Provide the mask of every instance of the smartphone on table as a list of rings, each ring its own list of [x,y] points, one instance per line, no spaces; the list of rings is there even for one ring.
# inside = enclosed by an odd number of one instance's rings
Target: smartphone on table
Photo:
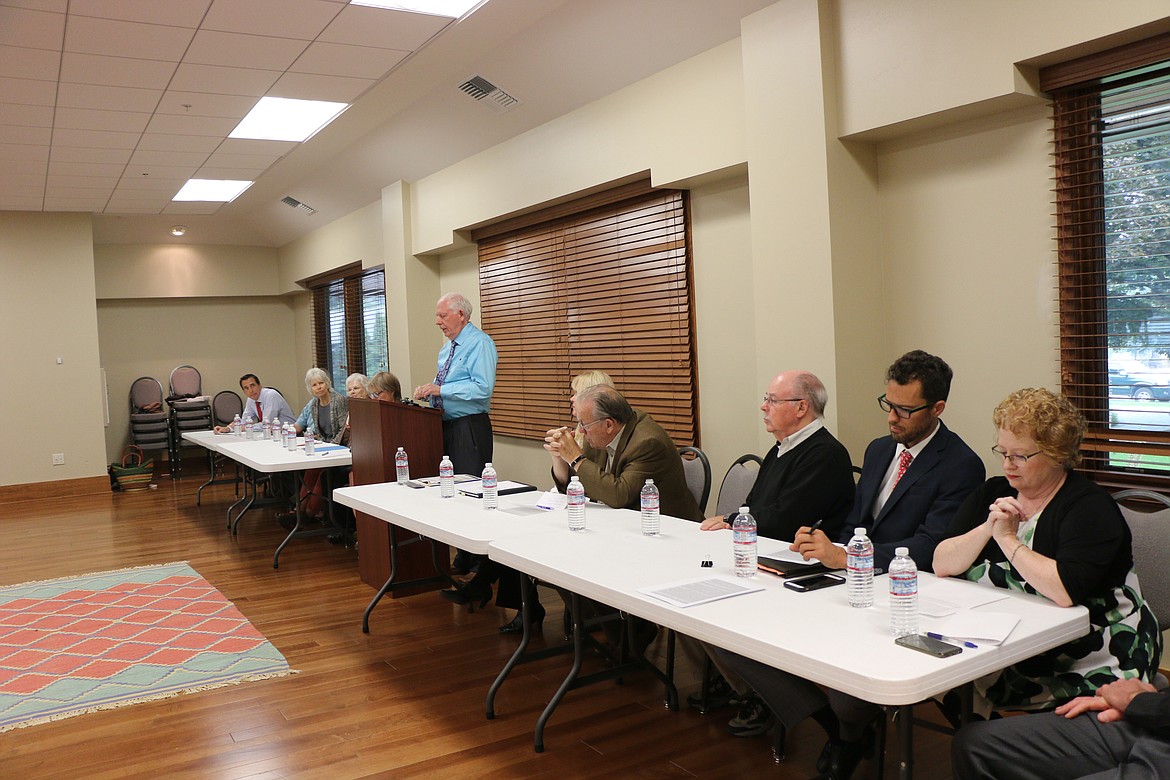
[[[841,575],[830,573],[822,573],[795,579],[789,579],[784,582],[784,587],[800,592],[806,592],[842,584],[845,582],[845,577]]]
[[[901,646],[906,647],[940,658],[948,657],[962,652],[962,648],[958,646],[920,634],[911,634],[896,638],[895,643]]]

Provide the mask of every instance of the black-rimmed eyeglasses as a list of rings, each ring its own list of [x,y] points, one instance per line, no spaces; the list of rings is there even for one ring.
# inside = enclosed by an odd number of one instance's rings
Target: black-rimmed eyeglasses
[[[806,399],[801,398],[785,398],[781,399],[773,398],[769,395],[764,395],[762,401],[763,405],[772,406],[787,402],[798,402]]]
[[[886,395],[882,394],[877,400],[880,408],[887,414],[893,410],[900,419],[909,419],[914,413],[931,407],[934,403],[928,403],[917,407],[911,408],[893,404],[888,401]]]
[[[1001,460],[1005,460],[1015,465],[1020,465],[1025,463],[1032,458],[1043,453],[1040,451],[1025,455],[1009,454],[998,446],[994,446],[990,449],[995,455],[999,456]]]

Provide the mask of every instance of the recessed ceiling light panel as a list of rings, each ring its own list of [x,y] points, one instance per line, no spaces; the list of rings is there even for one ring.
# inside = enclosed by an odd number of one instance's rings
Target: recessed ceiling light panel
[[[177,237],[181,237],[185,235],[187,231],[187,227],[182,225],[174,225],[170,230],[171,235]]]
[[[263,97],[241,121],[228,136],[232,138],[303,142],[333,120],[349,106],[345,103],[272,97]]]
[[[176,201],[230,202],[252,185],[253,181],[227,180],[189,179],[171,200]]]
[[[350,0],[350,4],[448,17],[453,18],[460,18],[480,4],[484,0]]]

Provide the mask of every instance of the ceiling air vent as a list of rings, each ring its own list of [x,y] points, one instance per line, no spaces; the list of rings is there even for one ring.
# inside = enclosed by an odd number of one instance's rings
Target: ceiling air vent
[[[480,76],[475,76],[459,86],[459,90],[497,113],[505,113],[522,102]]]
[[[316,213],[317,210],[289,196],[286,196],[280,200],[281,202],[293,208],[299,209],[311,215]]]

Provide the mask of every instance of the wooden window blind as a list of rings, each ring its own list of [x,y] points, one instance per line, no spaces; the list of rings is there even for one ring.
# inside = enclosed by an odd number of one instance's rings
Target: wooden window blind
[[[344,382],[350,373],[371,374],[388,367],[384,273],[381,269],[363,272],[358,263],[336,272],[309,280],[306,284],[312,292],[315,364],[328,372],[337,388],[344,392]]]
[[[1041,85],[1053,98],[1061,382],[1063,392],[1081,408],[1089,422],[1082,469],[1100,483],[1117,487],[1144,486],[1164,489],[1170,486],[1170,35],[1141,42],[1042,70]]]
[[[534,439],[542,438],[549,428],[570,423],[569,383],[577,373],[599,369],[607,372],[633,406],[650,414],[681,445],[698,445],[698,405],[693,338],[693,296],[690,267],[688,201],[685,191],[651,191],[643,184],[590,197],[572,207],[558,206],[556,219],[541,222],[548,212],[514,221],[475,231],[472,236],[478,243],[482,327],[495,341],[499,355],[497,381],[490,408],[495,433]]]

